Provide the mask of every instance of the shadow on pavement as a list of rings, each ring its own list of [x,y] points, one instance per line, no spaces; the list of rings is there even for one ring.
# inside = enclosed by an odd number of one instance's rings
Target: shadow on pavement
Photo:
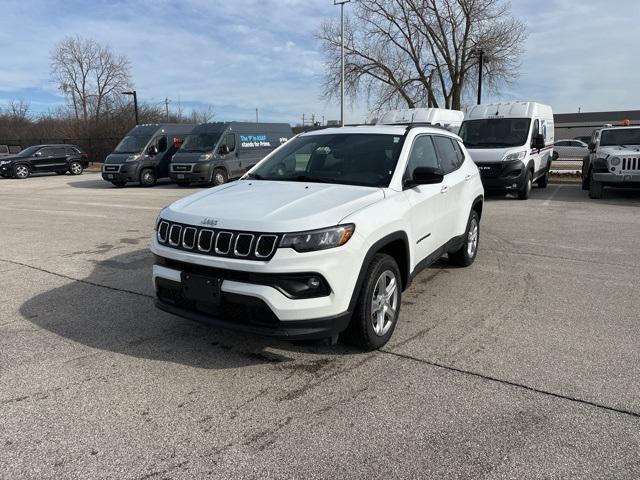
[[[588,192],[581,189],[580,183],[570,184],[555,184],[551,183],[547,188],[543,189],[535,187],[531,193],[530,200],[549,200],[555,203],[569,202],[576,203],[584,203],[586,207],[590,204],[596,205],[601,204],[640,207],[640,189],[616,188],[609,188],[605,187],[603,198],[598,200],[589,198]],[[486,200],[490,202],[499,201],[505,201],[524,202],[523,205],[528,201],[520,201],[515,194],[506,194],[487,192],[485,194]]]
[[[20,308],[21,315],[36,325],[67,339],[90,347],[145,359],[172,362],[202,368],[216,369],[233,368],[259,364],[288,362],[294,360],[287,352],[329,355],[340,355],[361,353],[345,345],[329,347],[319,343],[293,343],[209,327],[165,313],[155,308],[151,285],[152,254],[145,249],[115,256],[106,260],[96,261],[94,269],[88,277],[42,293],[26,301]]]

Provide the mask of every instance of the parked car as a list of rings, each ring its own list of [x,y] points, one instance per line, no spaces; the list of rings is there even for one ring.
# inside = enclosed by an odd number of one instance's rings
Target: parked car
[[[581,160],[589,153],[588,144],[579,140],[556,140],[554,146],[554,160],[560,159],[579,159]]]
[[[551,165],[554,140],[554,119],[551,107],[533,102],[514,102],[507,103],[480,105],[471,108],[461,126],[460,134],[470,154],[480,171],[483,184],[486,190],[517,193],[519,199],[528,199],[534,182],[541,188],[546,188]]]
[[[0,175],[6,178],[11,177],[22,179],[29,177],[32,173],[51,172],[55,172],[58,174],[64,174],[68,172],[74,175],[80,175],[86,167],[88,162],[88,155],[79,147],[74,145],[60,144],[55,145],[39,145],[26,148],[15,155],[7,156],[0,158]]]
[[[179,185],[186,186],[194,183],[199,184],[221,185],[232,179],[240,177],[266,156],[293,136],[290,125],[275,123],[216,122],[202,124],[195,127],[180,149],[172,158],[169,175],[171,179]]]
[[[640,188],[640,127],[618,127],[604,128],[594,131],[592,141],[589,145],[590,153],[583,161],[582,176],[582,189],[588,189],[590,198],[597,199],[602,198],[604,187],[625,187]]]
[[[1,145],[0,146],[0,157],[2,157],[10,155],[14,155],[20,152],[23,149],[19,146],[15,145],[9,145],[3,144]]]
[[[577,140],[582,142],[588,145],[591,140],[591,136],[589,135],[585,135],[587,136],[580,136],[574,137],[574,140]]]
[[[157,296],[156,306],[167,312],[208,324],[289,339],[329,338],[333,344],[341,332],[363,349],[378,349],[390,339],[398,320],[402,294],[416,274],[445,254],[454,265],[471,266],[477,254],[484,192],[478,171],[458,136],[444,129],[417,125],[378,125],[317,130],[299,135],[270,154],[237,182],[202,191],[173,203],[160,212],[151,249],[157,260],[152,272]]]
[[[189,124],[148,124],[135,126],[121,141],[112,153],[106,157],[102,170],[102,178],[118,187],[123,187],[129,182],[134,182],[145,187],[154,186],[158,179],[169,177],[169,166],[171,159],[182,144],[185,138],[192,130],[195,125]]]

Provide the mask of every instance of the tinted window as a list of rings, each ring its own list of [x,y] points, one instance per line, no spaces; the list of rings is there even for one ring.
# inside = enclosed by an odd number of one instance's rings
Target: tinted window
[[[215,133],[205,133],[188,135],[181,147],[180,152],[197,152],[204,153],[212,151],[214,149],[220,138],[221,132]]]
[[[53,148],[44,148],[40,150],[39,149],[40,154],[42,157],[46,157],[53,156],[55,153]]]
[[[462,125],[460,131],[464,144],[468,148],[495,148],[517,146],[525,145],[528,137],[530,123],[530,119],[526,118],[501,118],[495,119],[491,118],[465,121]]]
[[[452,142],[456,151],[457,159],[457,166],[459,167],[464,163],[465,157],[464,153],[458,141],[454,140],[452,140]]]
[[[413,144],[405,172],[405,178],[411,178],[416,167],[423,167],[440,168],[439,162],[431,136],[423,135],[416,138]]]
[[[162,153],[166,151],[168,146],[168,140],[166,136],[163,136],[158,138],[157,143],[157,148],[159,153]]]
[[[433,139],[437,149],[441,167],[445,174],[452,172],[459,167],[457,153],[451,139],[441,136],[435,136]]]
[[[235,148],[235,135],[233,134],[228,134],[226,137],[225,142],[230,152],[234,150]]]
[[[562,147],[568,146],[569,142],[565,141],[557,141],[556,143],[555,141],[555,146]]]
[[[640,145],[640,128],[624,128],[620,129],[606,130],[601,131],[600,146],[613,146],[622,145],[626,146],[631,145]]]
[[[68,155],[77,155],[78,152],[73,148],[71,147],[65,147],[65,154]]]
[[[61,157],[66,156],[66,151],[65,147],[56,147],[52,149],[53,151],[53,155],[57,157]]]

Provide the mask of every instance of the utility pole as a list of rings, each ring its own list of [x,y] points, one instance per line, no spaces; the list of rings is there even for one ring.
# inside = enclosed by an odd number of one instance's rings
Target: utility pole
[[[303,112],[302,117],[302,127],[306,126],[305,125],[305,115]]]
[[[483,73],[484,55],[485,53],[483,49],[479,48],[477,49],[473,49],[470,53],[478,55],[478,76],[477,99],[477,104],[480,105],[482,100],[482,83]]]
[[[341,72],[340,101],[340,126],[344,128],[344,88],[345,78],[344,45],[344,4],[349,2],[352,0],[334,0],[334,5],[340,5],[341,9]]]
[[[166,96],[164,101],[165,105],[166,118],[167,124],[169,121],[169,109],[168,107],[169,101],[167,97]]]
[[[133,96],[134,104],[135,115],[135,119],[136,127],[139,123],[138,107],[137,98],[137,92],[134,90],[131,91],[121,92],[124,95],[129,95]]]
[[[259,123],[259,119],[258,108],[255,109],[256,117],[256,123]]]

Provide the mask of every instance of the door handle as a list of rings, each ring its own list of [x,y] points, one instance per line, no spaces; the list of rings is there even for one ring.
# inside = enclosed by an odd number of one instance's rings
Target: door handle
[[[447,193],[449,189],[449,186],[446,186],[446,185],[441,188],[440,193],[443,194]]]
[[[468,174],[465,177],[465,181],[469,181],[473,176],[474,175]]]

